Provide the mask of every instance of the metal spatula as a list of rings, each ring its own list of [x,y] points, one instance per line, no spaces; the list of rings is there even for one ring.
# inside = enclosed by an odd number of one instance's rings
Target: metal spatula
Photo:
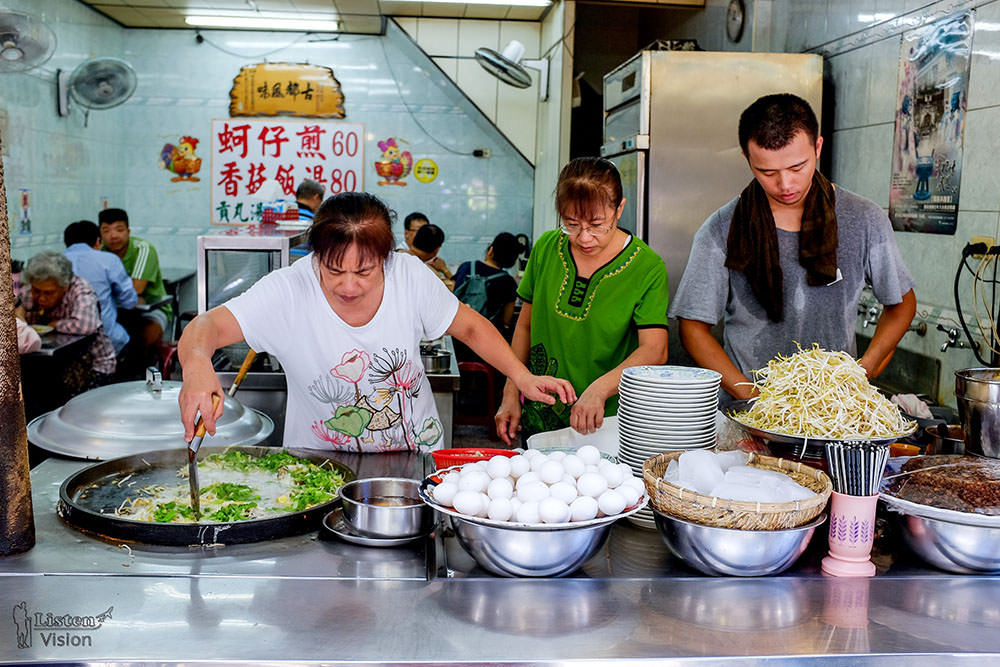
[[[198,477],[197,458],[197,454],[206,433],[206,429],[203,416],[200,416],[196,428],[195,434],[188,446],[188,460],[189,482],[191,501],[191,505],[194,511],[195,521],[200,521],[200,486]],[[213,413],[217,408],[220,398],[216,394],[213,398],[212,407]]]

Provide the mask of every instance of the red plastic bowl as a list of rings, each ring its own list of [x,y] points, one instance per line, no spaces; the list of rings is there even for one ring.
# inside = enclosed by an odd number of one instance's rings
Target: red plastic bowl
[[[517,455],[519,451],[507,449],[481,448],[454,448],[432,451],[431,454],[435,461],[436,469],[441,469],[456,465],[464,464],[482,460],[486,460],[498,455],[510,457]]]

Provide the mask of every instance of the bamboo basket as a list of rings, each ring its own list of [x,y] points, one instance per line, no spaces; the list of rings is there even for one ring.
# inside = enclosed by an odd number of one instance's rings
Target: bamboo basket
[[[751,502],[717,498],[703,494],[669,483],[662,478],[669,461],[679,457],[683,451],[673,451],[654,456],[645,461],[643,467],[644,482],[653,508],[664,514],[708,526],[748,530],[777,530],[791,528],[808,523],[823,511],[832,492],[832,481],[823,471],[796,462],[755,453],[749,453],[748,465],[785,474],[798,483],[817,493],[815,497],[799,501],[780,503]]]

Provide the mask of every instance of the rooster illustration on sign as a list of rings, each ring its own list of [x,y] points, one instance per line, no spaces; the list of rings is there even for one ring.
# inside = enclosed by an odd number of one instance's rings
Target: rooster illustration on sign
[[[195,182],[201,180],[193,175],[200,171],[202,160],[194,154],[200,140],[189,136],[182,136],[177,145],[167,143],[162,147],[160,157],[159,166],[168,171],[172,172],[177,175],[171,178],[172,183],[184,180]]]
[[[375,163],[377,173],[382,179],[378,181],[378,185],[396,185],[405,186],[406,182],[401,179],[407,176],[412,169],[413,161],[411,153],[407,151],[400,151],[396,138],[391,137],[377,143],[383,155]]]

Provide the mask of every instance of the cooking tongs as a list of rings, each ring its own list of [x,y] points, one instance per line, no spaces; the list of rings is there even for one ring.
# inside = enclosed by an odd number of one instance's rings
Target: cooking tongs
[[[199,416],[195,434],[188,446],[188,463],[190,498],[196,521],[200,521],[200,485],[198,476],[197,455],[205,435],[206,429],[203,416]],[[227,394],[232,397],[245,377],[257,353],[251,349],[247,354]],[[214,394],[212,408],[213,414],[219,403],[220,397]]]

